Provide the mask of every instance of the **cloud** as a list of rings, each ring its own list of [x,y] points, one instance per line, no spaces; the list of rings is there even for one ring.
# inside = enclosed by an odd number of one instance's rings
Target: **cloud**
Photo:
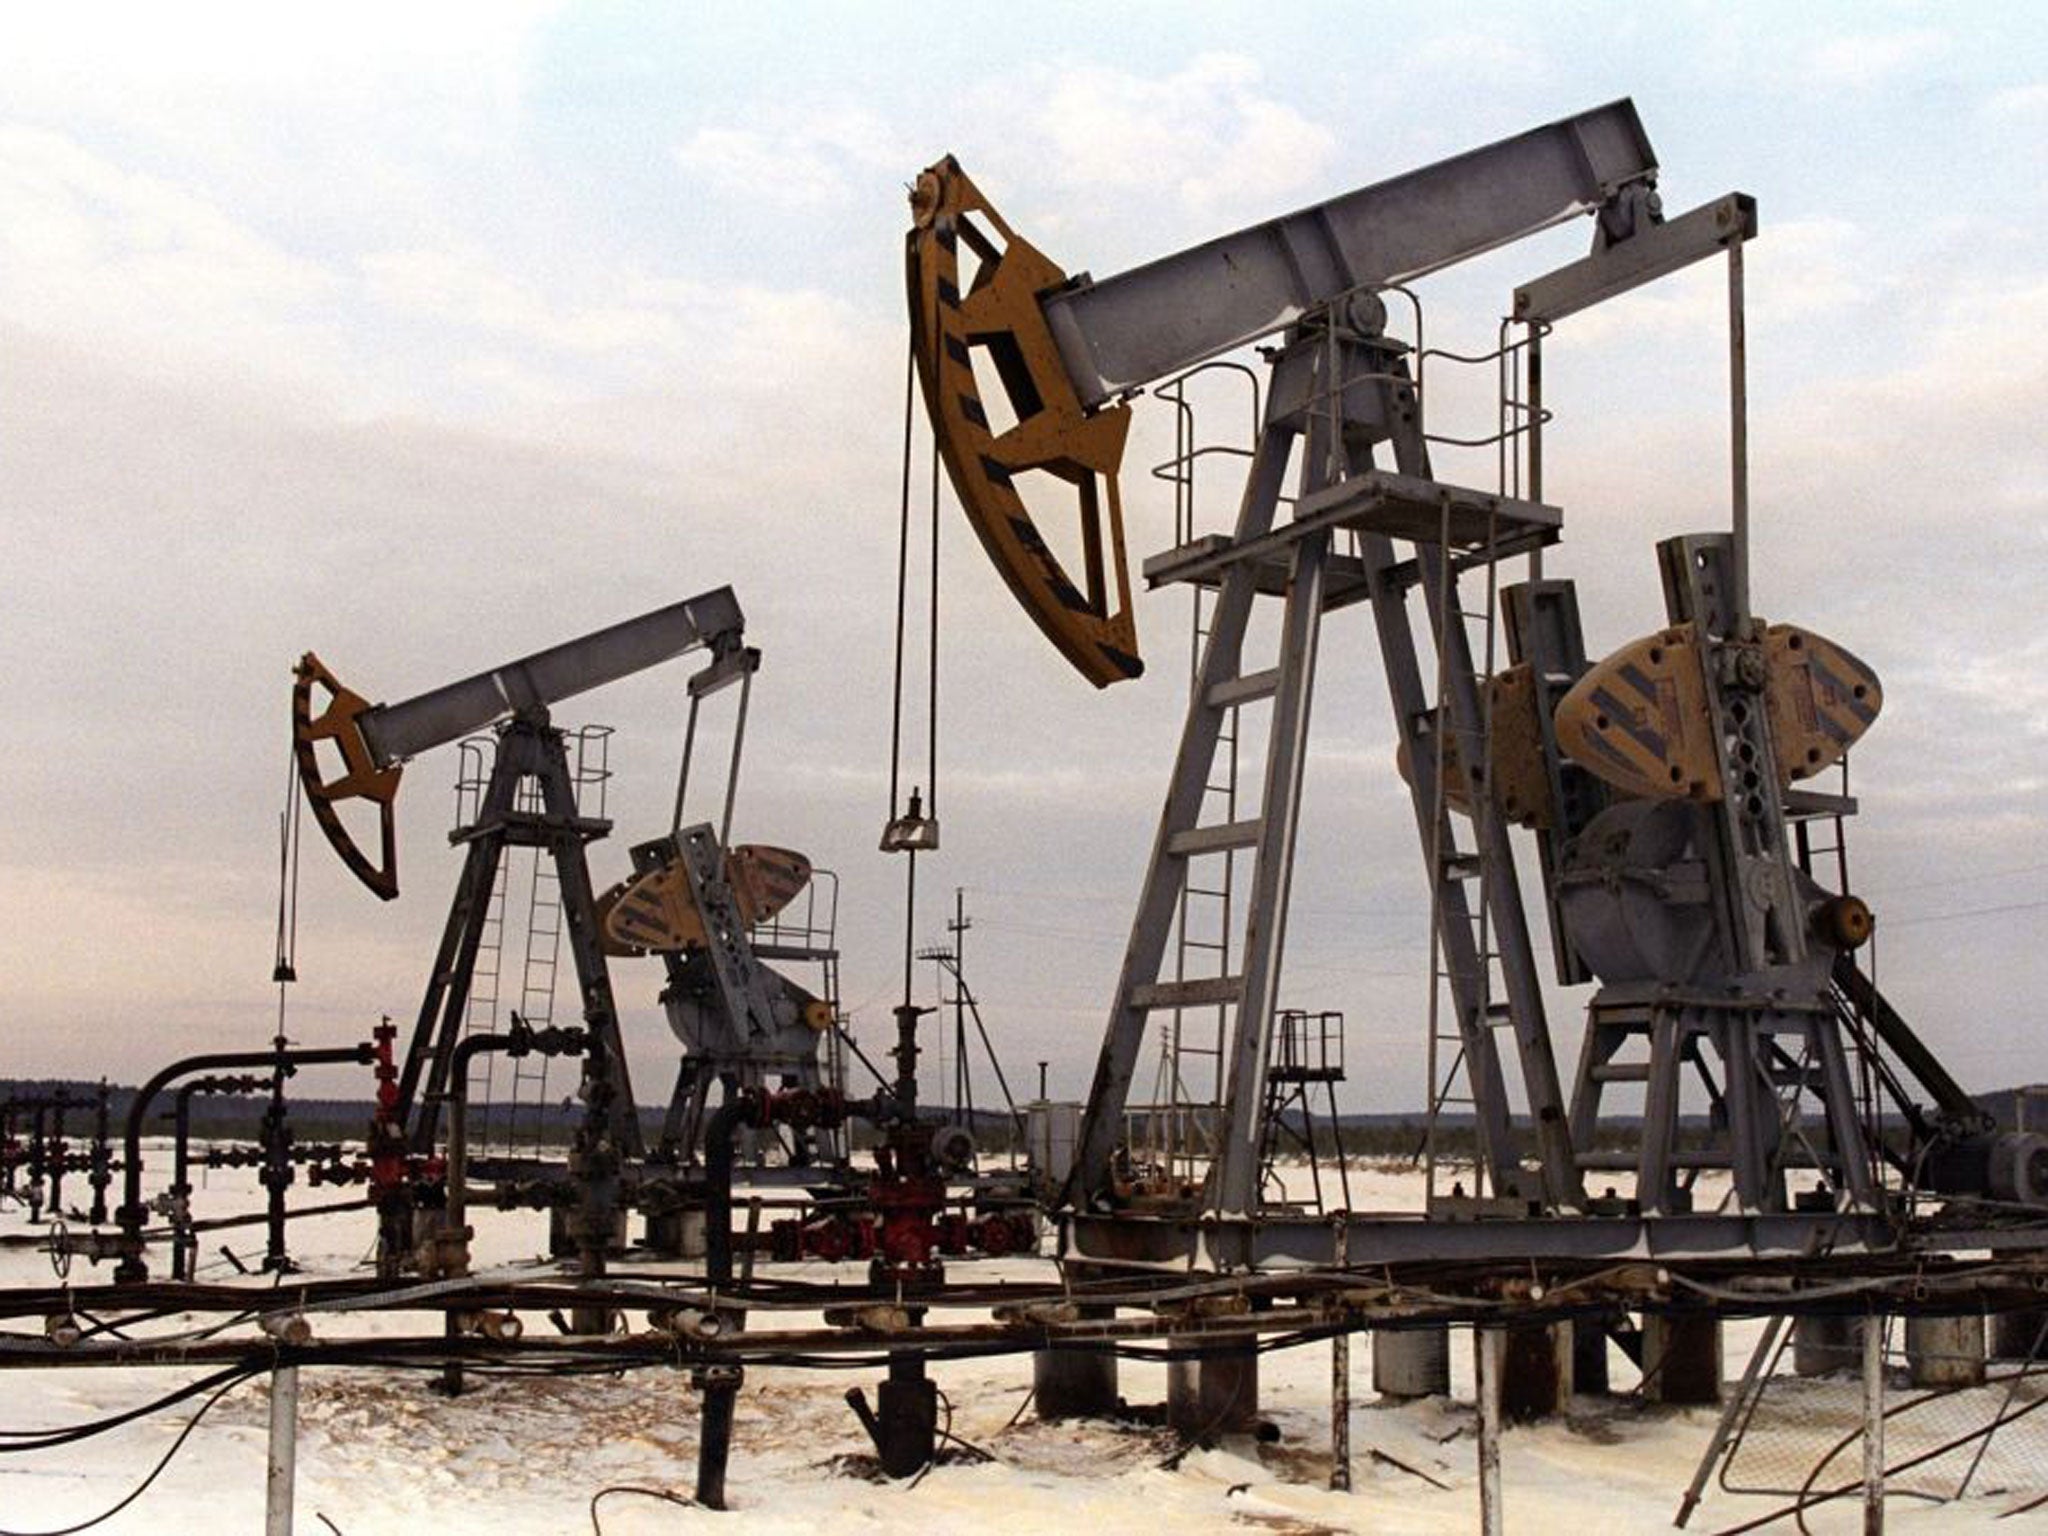
[[[0,233],[0,316],[41,328],[60,329],[105,351],[125,351],[137,347],[217,365],[260,356],[274,372],[303,376],[299,353],[335,354],[337,345],[321,307],[334,297],[339,283],[331,270],[251,231],[211,200],[164,178],[124,168],[61,134],[33,128],[0,127],[0,200],[9,210]]]
[[[2048,82],[2036,82],[2027,85],[2002,89],[1992,94],[1986,101],[1983,109],[1986,116],[1996,120],[2019,122],[2032,122],[2048,116]]]
[[[1125,191],[1157,186],[1171,188],[1187,211],[1207,216],[1253,207],[1270,212],[1288,193],[1313,182],[1325,170],[1336,148],[1336,136],[1278,98],[1261,90],[1262,66],[1242,55],[1216,53],[1201,55],[1176,73],[1153,78],[1106,66],[1073,67],[1055,74],[1032,124],[1050,152],[1050,175],[1071,189]]]
[[[1503,18],[1492,18],[1489,29],[1451,29],[1431,35],[1411,50],[1404,50],[1402,65],[1404,75],[1426,70],[1453,75],[1468,89],[1478,82],[1521,88],[1549,67],[1543,50],[1522,40],[1506,38],[1497,30]]]
[[[376,9],[341,21],[246,13],[246,33],[173,14],[110,40],[99,74],[88,24],[0,55],[0,92],[23,119],[0,138],[0,355],[8,359],[3,498],[30,559],[0,570],[15,756],[0,877],[16,1014],[58,1027],[80,1065],[108,1057],[102,1019],[134,1019],[115,1064],[132,1075],[175,1051],[265,1032],[284,664],[311,642],[351,681],[390,698],[728,580],[769,660],[753,699],[739,835],[801,847],[847,875],[841,939],[852,1000],[896,998],[902,867],[872,853],[881,822],[903,357],[894,260],[895,186],[931,153],[941,119],[981,130],[961,151],[996,200],[1102,272],[1320,195],[1341,143],[1292,92],[1285,50],[1140,69],[1025,59],[1003,84],[891,103],[788,93],[756,114],[644,139],[658,176],[620,190],[618,219],[594,230],[559,178],[583,147],[522,116],[537,9],[492,15]],[[2044,661],[2023,577],[2042,563],[2047,306],[2022,209],[2009,240],[1961,206],[1949,250],[2021,268],[2004,279],[1910,258],[1875,215],[1772,223],[1751,254],[1759,606],[1837,637],[1887,677],[1888,711],[1858,755],[1857,862],[1873,885],[2025,862],[2048,844],[2039,759]],[[974,979],[994,1018],[1031,1009],[1008,1054],[1085,1078],[1183,714],[1186,594],[1141,596],[1150,678],[1095,696],[1041,643],[949,509],[945,512],[944,858],[920,870],[927,941],[947,884],[1046,885],[1086,912],[993,913]],[[1658,622],[1652,539],[1725,517],[1721,270],[1708,264],[1562,330],[1553,358],[1551,494],[1568,512],[1552,572],[1578,577],[1596,651]],[[1348,1008],[1371,1037],[1378,1103],[1414,1097],[1426,961],[1410,952],[1353,965],[1376,942],[1416,948],[1428,908],[1411,819],[1394,777],[1368,616],[1349,614],[1325,637],[1289,999]],[[300,1015],[341,1038],[416,1002],[458,857],[445,846],[450,753],[408,770],[405,902],[379,909],[314,845],[307,862]],[[616,836],[596,854],[601,877],[622,867],[624,845],[668,825],[681,668],[608,690],[585,714],[621,725]],[[677,177],[792,219],[703,221],[709,255],[679,259],[668,207]],[[1137,435],[1126,476],[1134,555],[1165,543],[1170,520]],[[1343,118],[1346,160],[1393,171],[1458,144],[1404,157],[1375,118]],[[639,1049],[667,1050],[644,966],[619,980]],[[1987,955],[1992,1003],[2048,984],[2028,951]],[[1850,47],[1829,63],[1837,84],[1911,66]],[[317,409],[248,403],[283,377],[318,385]],[[726,229],[744,229],[745,282],[714,265]],[[1984,110],[2020,122],[2041,97],[2020,87]],[[761,277],[769,245],[805,267],[782,286]],[[109,928],[136,936],[116,964],[101,965]],[[1553,1015],[1563,1056],[1578,1036],[1570,1005]],[[1957,970],[1928,953],[1926,991]],[[1137,429],[1171,436],[1154,401]],[[173,968],[179,1017],[158,1024]]]
[[[726,193],[791,209],[813,210],[847,205],[870,188],[878,177],[904,177],[914,165],[915,151],[877,114],[860,108],[836,108],[766,128],[710,125],[697,128],[674,152],[680,167]]]
[[[1751,331],[1766,332],[1777,326],[1796,332],[1884,297],[1886,264],[1878,261],[1868,232],[1851,220],[1827,217],[1772,221],[1764,210],[1757,239],[1745,247],[1745,308]],[[1727,319],[1727,264],[1715,256],[1621,297],[1571,317],[1559,329],[1573,347],[1698,337],[1725,330]]]
[[[396,312],[431,323],[482,331],[569,353],[613,355],[638,351],[672,352],[680,341],[680,314],[715,301],[710,291],[693,284],[636,285],[640,303],[588,303],[554,299],[475,248],[461,249],[417,249],[371,253],[359,259],[368,300]]]
[[[1806,75],[1816,84],[1855,90],[1875,88],[1907,68],[1922,66],[1947,53],[1953,43],[1948,33],[1932,28],[1913,28],[1881,33],[1855,34],[1833,37],[1819,44],[1808,57]]]
[[[559,0],[464,0],[425,8],[390,0],[369,0],[341,9],[275,6],[259,0],[228,0],[203,7],[172,8],[142,3],[106,5],[87,13],[53,6],[11,7],[0,24],[0,73],[17,113],[53,112],[169,132],[173,143],[187,143],[285,106],[295,120],[334,113],[372,122],[396,91],[457,114],[482,106],[497,114],[515,102],[538,32],[563,7]]]

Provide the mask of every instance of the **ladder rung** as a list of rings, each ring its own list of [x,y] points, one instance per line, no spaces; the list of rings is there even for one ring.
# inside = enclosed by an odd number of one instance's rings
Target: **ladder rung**
[[[1651,1070],[1649,1063],[1606,1063],[1590,1066],[1588,1076],[1592,1081],[1602,1083],[1648,1082]]]
[[[1188,829],[1169,835],[1166,851],[1177,856],[1197,855],[1253,846],[1258,840],[1263,828],[1263,817]]]
[[[1804,1091],[1823,1092],[1825,1084],[1821,1069],[1814,1067],[1790,1073],[1781,1069],[1769,1069],[1768,1080],[1774,1088],[1794,1087]]]
[[[1232,1003],[1239,1001],[1242,989],[1243,976],[1221,977],[1137,985],[1131,990],[1129,1006],[1139,1009],[1168,1009]]]
[[[1280,675],[1278,667],[1274,667],[1218,682],[1207,689],[1206,702],[1213,707],[1226,707],[1261,698],[1269,697],[1277,691]]]
[[[1479,854],[1466,852],[1455,852],[1444,855],[1439,864],[1446,877],[1460,880],[1476,878],[1483,873],[1483,863]]]

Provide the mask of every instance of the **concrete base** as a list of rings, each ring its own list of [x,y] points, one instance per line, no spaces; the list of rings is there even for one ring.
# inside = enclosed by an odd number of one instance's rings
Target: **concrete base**
[[[1252,1349],[1236,1349],[1199,1358],[1169,1362],[1167,1416],[1169,1427],[1193,1439],[1251,1429],[1258,1415],[1258,1354]]]
[[[1410,1329],[1374,1331],[1372,1338],[1374,1391],[1382,1397],[1400,1399],[1449,1394],[1450,1386],[1449,1328],[1437,1325]]]
[[[1106,1347],[1099,1350],[1073,1348],[1037,1350],[1033,1355],[1034,1411],[1040,1419],[1111,1416],[1119,1409],[1117,1356]]]
[[[1814,1377],[1839,1373],[1860,1372],[1862,1365],[1862,1347],[1865,1319],[1861,1316],[1821,1314],[1795,1317],[1793,1321],[1792,1361],[1795,1374],[1801,1377]]]
[[[573,1208],[551,1208],[549,1214],[549,1254],[555,1258],[574,1258],[580,1250],[577,1234],[581,1213]],[[608,1255],[621,1257],[627,1250],[629,1212],[621,1207],[615,1214],[612,1232],[606,1250]]]
[[[1722,1400],[1722,1327],[1717,1317],[1677,1316],[1650,1313],[1643,1316],[1644,1394],[1649,1400],[1670,1405],[1716,1405]]]
[[[1571,1323],[1510,1325],[1505,1331],[1501,1387],[1501,1412],[1506,1422],[1525,1423],[1554,1416],[1567,1407],[1573,1387],[1573,1352]]]
[[[1905,1340],[1911,1383],[1914,1387],[1933,1388],[1977,1386],[1986,1380],[1986,1334],[1984,1317],[1977,1315],[1948,1317],[1908,1317],[1905,1321]]]
[[[1587,1395],[1605,1395],[1610,1392],[1609,1359],[1609,1342],[1606,1321],[1600,1318],[1579,1318],[1568,1324],[1572,1339],[1572,1392]]]
[[[644,1244],[651,1253],[663,1258],[700,1259],[706,1255],[706,1219],[703,1210],[666,1210],[647,1214],[644,1224]]]
[[[2048,1356],[2048,1311],[2029,1310],[1994,1314],[1990,1320],[1990,1356],[1995,1359],[2009,1361],[2033,1361]]]

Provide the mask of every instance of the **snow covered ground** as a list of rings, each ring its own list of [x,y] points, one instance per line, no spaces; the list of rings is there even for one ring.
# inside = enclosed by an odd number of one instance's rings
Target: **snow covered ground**
[[[1477,1528],[1477,1475],[1467,1339],[1454,1343],[1453,1398],[1389,1405],[1370,1394],[1370,1344],[1354,1341],[1354,1492],[1329,1492],[1330,1345],[1313,1345],[1263,1358],[1262,1408],[1283,1434],[1278,1445],[1232,1444],[1183,1456],[1165,1431],[1090,1422],[1041,1423],[1023,1408],[1030,1382],[1029,1356],[938,1364],[932,1371],[951,1407],[951,1431],[996,1459],[939,1464],[914,1486],[872,1482],[857,1474],[869,1446],[841,1394],[876,1373],[751,1369],[739,1405],[725,1517],[626,1494],[607,1495],[597,1511],[608,1536],[741,1526],[751,1532],[987,1531],[1186,1532],[1462,1532]],[[457,1401],[434,1395],[422,1373],[321,1368],[303,1373],[297,1529],[357,1536],[429,1530],[520,1536],[591,1530],[590,1498],[611,1484],[689,1492],[694,1476],[698,1411],[685,1377],[662,1369],[580,1378],[481,1378]],[[1506,1433],[1503,1480],[1510,1531],[1623,1532],[1666,1529],[1716,1420],[1713,1410],[1646,1407],[1625,1396],[1577,1399],[1566,1418]],[[261,1530],[267,1407],[262,1383],[232,1389],[140,1500],[99,1531],[215,1534]],[[114,1503],[157,1461],[192,1411],[189,1404],[60,1451],[0,1455],[0,1530],[37,1533],[73,1525]],[[145,1401],[198,1372],[126,1369],[17,1371],[0,1384],[0,1431],[67,1424]],[[1895,1498],[1889,1512],[1894,1530],[1973,1531],[2048,1487],[2048,1432],[2029,1421],[1995,1445],[1968,1500],[1944,1506]],[[293,1256],[315,1275],[349,1274],[366,1258],[371,1222],[357,1212],[294,1224]],[[477,1212],[479,1268],[544,1272],[542,1219]],[[1787,1463],[1806,1467],[1855,1415],[1856,1387],[1848,1381],[1792,1385],[1814,1426]],[[1419,1209],[1420,1182],[1408,1172],[1374,1172],[1357,1192],[1361,1207]],[[201,1217],[254,1206],[253,1175],[214,1175],[194,1200]],[[1710,1532],[1768,1511],[1776,1501],[1714,1493],[1690,1528]],[[1164,1400],[1164,1368],[1124,1362],[1120,1389],[1132,1404]],[[0,1284],[47,1283],[48,1257],[17,1248],[0,1253]],[[1816,1532],[1857,1529],[1861,1513],[1849,1503],[1807,1517]],[[320,1332],[407,1329],[404,1321],[326,1316]],[[1758,1325],[1730,1326],[1727,1341],[1731,1373],[1746,1359]],[[2007,1519],[1998,1530],[2048,1529],[2048,1512]],[[214,1238],[206,1279],[227,1275]],[[6,1210],[0,1231],[26,1230],[20,1210]],[[236,1234],[241,1252],[260,1246],[260,1228]],[[1855,1475],[1854,1450],[1832,1469],[1840,1481]],[[1029,1275],[1031,1261],[1009,1261],[1003,1273]],[[1632,1385],[1616,1357],[1615,1386]],[[309,1205],[325,1192],[294,1191]]]

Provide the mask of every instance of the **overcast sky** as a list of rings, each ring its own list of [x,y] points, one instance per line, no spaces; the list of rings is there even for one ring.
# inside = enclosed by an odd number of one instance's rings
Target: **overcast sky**
[[[581,6],[577,5],[12,7],[0,21],[0,720],[0,1075],[142,1075],[176,1053],[261,1044],[276,1014],[269,978],[290,665],[309,646],[370,698],[393,700],[715,585],[734,585],[764,654],[735,838],[796,846],[839,873],[845,999],[872,1040],[898,987],[903,868],[874,849],[887,809],[890,654],[905,329],[900,262],[907,182],[948,150],[1056,262],[1101,274],[1625,94],[1638,103],[1673,212],[1741,188],[1762,211],[1750,268],[1757,610],[1818,629],[1867,659],[1887,682],[1886,712],[1856,757],[1852,882],[1879,912],[1879,980],[1973,1087],[2046,1078],[2048,640],[2040,614],[2048,525],[2048,37],[2037,6],[1522,5],[1474,10],[1347,6]],[[938,901],[966,888],[969,972],[1018,1083],[1047,1058],[1056,1092],[1086,1086],[1179,726],[1187,625],[1184,593],[1141,600],[1149,676],[1097,695],[1017,612],[947,506],[939,856],[923,861],[919,942],[940,941]],[[1565,325],[1552,346],[1550,483],[1596,653],[1661,623],[1653,541],[1727,520],[1724,316],[1718,269],[1694,272]],[[1356,1106],[1394,1109],[1420,1100],[1427,960],[1424,888],[1365,614],[1329,626],[1285,1001],[1348,1014]],[[379,905],[312,839],[306,849],[292,1035],[333,1044],[415,1010],[458,863],[446,844],[457,754],[441,750],[406,771],[399,902]],[[666,832],[689,669],[677,666],[564,707],[560,719],[615,724],[614,839],[595,852],[599,885],[625,872],[627,844]],[[1431,344],[1483,350],[1515,283],[1581,253],[1582,223],[1423,285]],[[1172,542],[1169,510],[1145,475],[1171,428],[1142,400],[1125,483],[1133,561]],[[650,961],[615,968],[646,1094],[673,1070]],[[1487,401],[1449,387],[1431,399],[1438,431],[1484,430]],[[1569,1071],[1583,998],[1559,996],[1552,1027]],[[1445,477],[1489,484],[1491,459],[1439,462]]]

